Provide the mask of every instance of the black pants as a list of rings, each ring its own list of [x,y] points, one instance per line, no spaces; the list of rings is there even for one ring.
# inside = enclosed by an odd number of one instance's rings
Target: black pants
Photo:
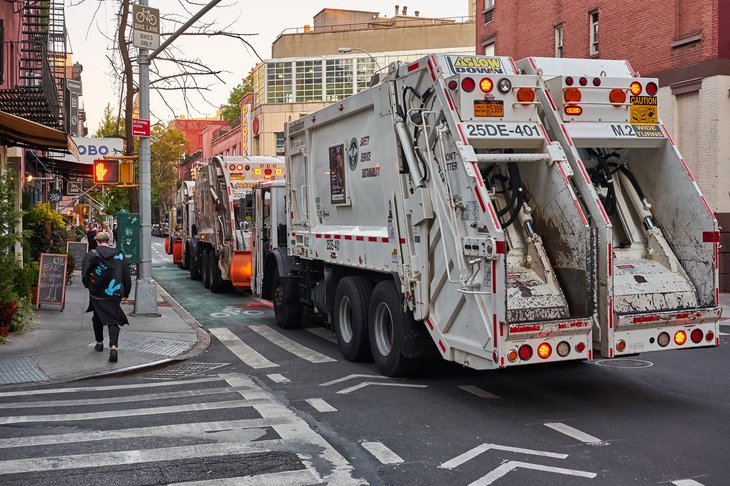
[[[104,336],[103,331],[104,325],[99,318],[95,311],[92,318],[92,322],[95,335],[96,342],[103,342]],[[108,324],[109,340],[109,347],[118,346],[118,340],[120,332],[120,327],[116,324]]]

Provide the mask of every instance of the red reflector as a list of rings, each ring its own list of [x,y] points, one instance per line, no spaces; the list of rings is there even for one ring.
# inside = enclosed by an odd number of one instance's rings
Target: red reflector
[[[698,329],[695,329],[691,331],[690,337],[693,343],[697,344],[701,342],[703,338],[703,334],[702,330]]]
[[[712,331],[708,331],[706,334],[705,338],[707,342],[712,342],[714,338],[714,334]]]
[[[574,79],[571,77],[569,76],[565,78],[565,84],[568,86],[572,86],[574,83]]]
[[[582,94],[578,88],[567,88],[564,92],[564,101],[569,102],[580,102],[582,98]]]
[[[595,87],[599,87],[601,84],[601,79],[599,78],[593,78],[593,84]]]
[[[458,82],[455,80],[451,80],[450,82],[449,80],[448,86],[450,90],[456,90],[458,86]]]
[[[564,109],[564,113],[569,116],[578,116],[582,114],[582,109],[580,106],[574,105],[566,105]]]
[[[576,351],[580,353],[582,353],[585,349],[585,345],[583,342],[579,342],[576,346]]]
[[[519,88],[517,91],[517,98],[518,102],[525,103],[529,103],[534,102],[535,98],[535,91],[530,88]]]
[[[646,86],[646,90],[647,94],[651,96],[655,96],[656,95],[658,90],[658,86],[653,82],[649,82]]]
[[[720,242],[720,232],[703,232],[703,242],[707,243],[711,243]]]
[[[586,77],[581,77],[579,80],[579,84],[582,86],[586,86],[588,81]]]
[[[461,82],[462,89],[466,92],[473,92],[476,86],[475,80],[469,77],[466,77],[462,79],[462,84]]]
[[[623,89],[615,88],[610,91],[609,97],[609,101],[614,104],[624,104],[626,101],[626,94]]]
[[[533,353],[531,346],[525,344],[520,347],[518,351],[519,356],[521,360],[526,361],[530,359],[532,357]]]

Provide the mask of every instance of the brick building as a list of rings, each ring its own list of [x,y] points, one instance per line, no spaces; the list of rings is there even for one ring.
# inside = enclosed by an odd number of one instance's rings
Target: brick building
[[[673,135],[724,230],[722,244],[725,252],[721,257],[721,281],[725,291],[730,290],[730,127],[730,0],[693,0],[681,2],[677,0],[656,4],[646,4],[623,0],[564,0],[556,3],[537,0],[508,1],[502,0],[477,0],[477,53],[507,55],[519,59],[530,56],[625,59],[643,76],[659,78],[659,114]]]
[[[188,118],[180,117],[171,121],[169,127],[181,131],[185,134],[188,145],[188,154],[192,154],[203,149],[203,142],[202,129],[208,126],[212,126],[221,127],[227,125],[225,121],[214,118]]]

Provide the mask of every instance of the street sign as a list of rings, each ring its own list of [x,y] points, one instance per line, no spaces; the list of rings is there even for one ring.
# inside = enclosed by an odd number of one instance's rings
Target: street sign
[[[134,4],[132,12],[133,26],[133,45],[138,48],[145,49],[155,49],[159,47],[160,43],[160,18],[159,9]]]
[[[140,137],[150,137],[150,120],[145,120],[137,118],[133,118],[132,123],[132,132],[133,136]]]
[[[140,219],[139,214],[133,213],[122,213],[120,212],[117,217],[118,227],[117,247],[124,253],[125,260],[129,263],[138,263],[140,260]]]
[[[69,195],[80,195],[83,191],[82,189],[83,183],[79,181],[69,181],[67,184],[66,190],[66,194]]]

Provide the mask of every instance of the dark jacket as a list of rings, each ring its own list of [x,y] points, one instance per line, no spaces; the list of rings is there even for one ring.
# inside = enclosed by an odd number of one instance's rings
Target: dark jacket
[[[88,246],[89,250],[95,249],[98,245],[97,241],[95,239],[96,234],[97,236],[97,231],[93,229],[88,231],[87,230],[86,237],[87,235]]]
[[[85,256],[82,263],[82,281],[84,286],[89,289],[91,296],[100,299],[121,301],[122,297],[127,298],[131,290],[131,276],[122,252],[116,248],[100,245],[95,249],[88,252]]]

